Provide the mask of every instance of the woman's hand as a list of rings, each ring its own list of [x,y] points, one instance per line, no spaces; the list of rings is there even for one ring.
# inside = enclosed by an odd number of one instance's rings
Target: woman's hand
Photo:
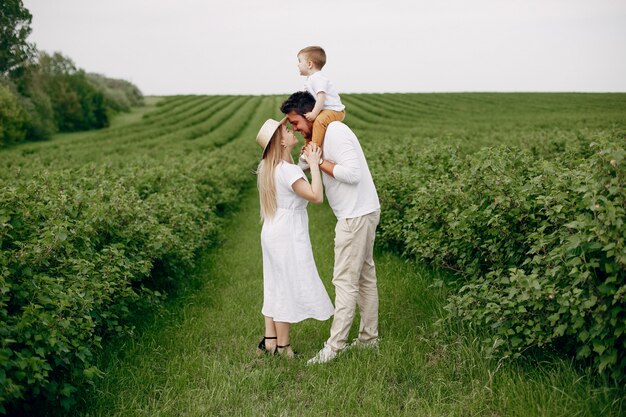
[[[322,153],[322,149],[315,143],[311,142],[307,146],[304,151],[304,155],[306,160],[310,167],[314,166],[318,166],[321,158]]]
[[[302,178],[293,183],[292,186],[294,192],[303,198],[313,203],[317,204],[323,202],[323,188],[319,164],[321,158],[322,150],[319,146],[311,142],[306,147],[303,155],[307,162],[311,171],[311,183]]]

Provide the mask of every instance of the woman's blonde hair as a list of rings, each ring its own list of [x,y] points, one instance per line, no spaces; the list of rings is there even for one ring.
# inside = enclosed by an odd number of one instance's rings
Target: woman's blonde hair
[[[276,166],[282,161],[282,150],[280,142],[282,136],[280,126],[275,132],[265,150],[262,158],[257,168],[257,184],[260,200],[260,213],[262,221],[273,218],[277,209],[277,204],[275,180],[275,172]]]

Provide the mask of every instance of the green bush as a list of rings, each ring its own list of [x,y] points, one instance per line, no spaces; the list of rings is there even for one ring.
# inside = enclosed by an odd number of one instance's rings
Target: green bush
[[[128,316],[142,308],[153,308],[162,299],[162,288],[153,286],[152,276],[174,274],[192,265],[196,250],[214,241],[218,224],[212,199],[201,196],[195,183],[175,169],[149,166],[148,161],[135,164],[122,171],[94,167],[56,172],[44,172],[41,176],[14,186],[3,187],[0,200],[1,286],[0,317],[4,326],[1,345],[3,371],[1,404],[19,398],[44,397],[49,401],[68,405],[80,379],[90,380],[99,374],[93,363],[93,351],[99,348],[103,336],[128,332]]]
[[[3,188],[0,211],[2,218],[2,262],[5,291],[2,350],[5,378],[2,384],[4,394],[0,401],[43,395],[48,399],[69,399],[75,388],[71,381],[80,377],[91,378],[97,374],[93,368],[92,351],[99,346],[102,333],[120,333],[127,330],[122,324],[129,314],[129,307],[139,303],[150,304],[159,296],[139,283],[150,274],[154,260],[168,252],[154,243],[173,233],[166,226],[158,222],[132,190],[95,172],[74,184],[68,181],[75,172],[46,173],[41,177],[18,186]]]
[[[84,71],[77,69],[69,58],[65,57],[58,53],[51,55],[41,53],[39,59],[39,66],[44,81],[43,85],[46,92],[51,101],[54,114],[54,119],[59,131],[71,131],[96,129],[108,126],[109,122],[109,117],[106,110],[104,94],[95,87],[88,79]]]
[[[16,97],[9,88],[0,83],[0,146],[12,144],[20,142],[25,139],[26,133],[25,128],[27,116]]]
[[[130,111],[131,107],[143,105],[143,96],[141,92],[136,86],[129,82],[124,80],[108,78],[99,74],[88,73],[87,78],[97,89],[103,93],[106,107],[115,112],[125,112]]]
[[[458,294],[452,296],[447,307],[453,320],[458,317],[491,330],[487,342],[498,355],[515,356],[532,347],[549,345],[574,354],[580,359],[589,359],[600,372],[607,371],[618,381],[626,376],[626,338],[624,334],[626,319],[626,250],[624,239],[626,196],[624,185],[624,149],[619,140],[594,145],[590,158],[573,151],[549,162],[525,150],[504,147],[488,148],[459,159],[452,147],[431,147],[410,154],[410,168],[377,176],[383,207],[389,214],[381,221],[380,236],[409,255],[458,272],[464,278]]]
[[[494,330],[493,346],[507,354],[516,354],[529,347],[556,344],[567,351],[574,351],[578,359],[590,359],[600,372],[607,370],[615,380],[622,380],[626,375],[626,338],[624,334],[626,319],[626,248],[624,244],[624,221],[626,217],[626,196],[623,171],[625,150],[605,143],[603,148],[597,146],[595,155],[574,168],[555,167],[545,163],[539,164],[526,187],[521,189],[525,197],[526,206],[515,224],[509,219],[509,227],[522,232],[516,244],[527,252],[516,266],[494,263],[489,272],[468,283],[451,301],[449,307],[466,319],[488,325]]]
[[[205,126],[213,133],[222,131],[236,136],[220,137],[205,135],[191,142],[197,151],[189,152],[181,125],[179,138],[163,132],[150,134],[147,141],[158,137],[158,145],[151,143],[159,160],[146,154],[149,146],[130,140],[153,130],[153,122],[138,123],[135,127],[100,133],[102,140],[67,142],[60,148],[43,143],[20,160],[18,147],[10,150],[12,155],[4,158],[15,163],[7,177],[0,179],[0,411],[22,411],[35,403],[71,408],[76,389],[102,374],[95,366],[94,355],[108,337],[131,334],[130,318],[143,311],[154,310],[193,264],[198,250],[217,242],[220,224],[219,213],[236,202],[242,188],[248,186],[254,178],[252,174],[258,153],[241,134],[241,126],[229,120],[223,127]],[[260,107],[246,105],[244,114],[256,127],[266,116],[252,113]],[[54,167],[61,155],[65,155],[67,168]],[[88,163],[92,150],[105,159]],[[210,145],[218,141],[220,147],[202,145],[203,140]]]
[[[137,87],[127,81],[111,79],[95,74],[88,74],[76,67],[70,59],[59,53],[51,55],[41,52],[36,63],[25,64],[13,73],[11,82],[5,79],[4,84],[16,86],[8,93],[3,90],[0,94],[1,105],[0,110],[2,133],[0,143],[11,144],[26,140],[34,141],[47,139],[58,131],[72,131],[96,129],[108,126],[110,115],[119,112],[128,112],[132,107],[143,104],[143,96]]]

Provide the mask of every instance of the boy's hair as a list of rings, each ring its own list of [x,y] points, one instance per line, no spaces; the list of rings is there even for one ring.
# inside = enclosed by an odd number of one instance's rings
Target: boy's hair
[[[326,62],[326,54],[323,48],[316,46],[309,46],[304,48],[299,51],[298,55],[302,54],[315,65],[317,69],[321,70],[324,66]]]
[[[280,108],[282,113],[287,114],[293,111],[302,116],[311,111],[312,111],[315,105],[315,98],[307,91],[299,91],[294,93],[285,100],[282,104]]]

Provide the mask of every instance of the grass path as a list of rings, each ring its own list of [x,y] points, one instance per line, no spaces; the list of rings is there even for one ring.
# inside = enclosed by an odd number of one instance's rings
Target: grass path
[[[107,375],[81,398],[77,415],[86,416],[488,416],[580,416],[621,415],[624,400],[616,389],[602,388],[593,378],[574,369],[567,363],[554,359],[531,366],[507,363],[503,365],[487,358],[473,337],[434,333],[434,323],[441,313],[445,290],[429,287],[434,273],[386,252],[376,253],[380,295],[381,347],[379,353],[371,351],[348,351],[327,365],[307,366],[306,362],[321,346],[328,334],[330,322],[306,321],[293,326],[291,342],[298,355],[293,362],[279,357],[256,357],[255,348],[264,330],[260,312],[262,300],[262,277],[257,196],[253,188],[243,198],[242,209],[229,219],[222,245],[206,254],[190,279],[192,285],[168,305],[162,315],[153,318],[136,338],[120,342],[104,351],[100,367]],[[332,299],[335,294],[331,284],[334,217],[327,206],[310,206],[311,236],[318,268]]]

